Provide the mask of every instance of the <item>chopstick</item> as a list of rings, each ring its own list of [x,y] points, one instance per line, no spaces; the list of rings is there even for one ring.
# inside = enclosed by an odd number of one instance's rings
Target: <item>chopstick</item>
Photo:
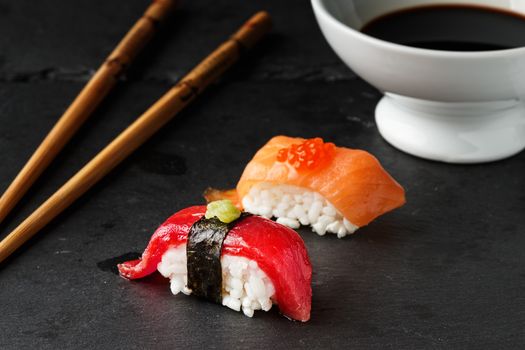
[[[222,44],[155,103],[132,124],[117,137],[27,218],[0,243],[0,263],[83,194],[149,138],[194,99],[201,92],[221,75],[240,58],[242,52],[256,44],[271,27],[270,16],[265,12],[259,12],[246,22],[232,37]]]
[[[156,32],[157,24],[165,19],[175,7],[175,0],[154,0],[141,17],[134,25],[104,62],[55,125],[4,193],[0,199],[0,223],[4,219],[61,150],[115,85],[119,76],[123,71],[133,60]]]

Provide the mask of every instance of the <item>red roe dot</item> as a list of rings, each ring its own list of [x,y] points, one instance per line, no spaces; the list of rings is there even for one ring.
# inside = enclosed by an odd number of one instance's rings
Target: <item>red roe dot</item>
[[[311,170],[329,162],[334,157],[336,146],[332,143],[324,143],[321,138],[312,138],[314,139],[309,139],[299,144],[292,144],[290,147],[279,150],[277,154],[277,161],[282,162],[286,162],[300,172],[307,169]]]
[[[287,160],[288,154],[288,150],[285,148],[278,150],[277,159],[277,161],[281,162],[285,162]]]

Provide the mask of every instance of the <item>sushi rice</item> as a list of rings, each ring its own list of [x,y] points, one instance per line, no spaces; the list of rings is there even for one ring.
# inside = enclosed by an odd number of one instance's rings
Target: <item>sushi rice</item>
[[[272,298],[275,293],[273,284],[263,271],[259,268],[257,262],[243,257],[228,255],[223,255],[221,259],[223,288],[222,289],[222,304],[236,311],[242,311],[247,317],[252,317],[255,310],[260,310],[269,311],[272,306]],[[163,254],[161,262],[157,266],[158,271],[165,277],[170,279],[170,288],[173,294],[175,295],[181,292],[189,296],[192,292],[187,286],[187,266],[186,245],[183,244],[176,247],[171,247]]]
[[[347,219],[327,200],[320,194],[301,187],[283,184],[273,184],[263,182],[252,186],[249,192],[242,199],[242,203],[244,210],[253,214],[260,215],[268,218],[275,217],[277,222],[291,228],[296,229],[303,225],[311,225],[313,231],[323,237],[327,232],[337,234],[337,238],[342,238],[349,234],[354,233],[359,227],[355,225]]]

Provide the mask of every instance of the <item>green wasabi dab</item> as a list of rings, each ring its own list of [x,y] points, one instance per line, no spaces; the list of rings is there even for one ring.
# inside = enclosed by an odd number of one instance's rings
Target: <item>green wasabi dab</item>
[[[233,204],[230,200],[224,199],[226,200],[219,200],[211,202],[207,205],[207,209],[205,214],[205,218],[208,219],[215,217],[217,217],[221,222],[226,223],[230,223],[238,219],[241,215],[241,211],[235,206]]]

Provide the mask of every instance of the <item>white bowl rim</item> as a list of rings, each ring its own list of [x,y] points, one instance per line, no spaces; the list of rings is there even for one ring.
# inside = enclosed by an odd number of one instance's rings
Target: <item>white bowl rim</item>
[[[436,56],[456,58],[466,58],[470,59],[475,58],[496,58],[514,56],[525,54],[525,47],[521,47],[486,51],[454,51],[436,50],[412,47],[383,40],[371,36],[363,33],[343,23],[332,15],[326,8],[324,4],[324,0],[311,0],[313,8],[321,13],[334,25],[347,33],[367,42],[373,45],[380,45],[390,49],[397,50],[407,54],[417,54],[427,56]]]

